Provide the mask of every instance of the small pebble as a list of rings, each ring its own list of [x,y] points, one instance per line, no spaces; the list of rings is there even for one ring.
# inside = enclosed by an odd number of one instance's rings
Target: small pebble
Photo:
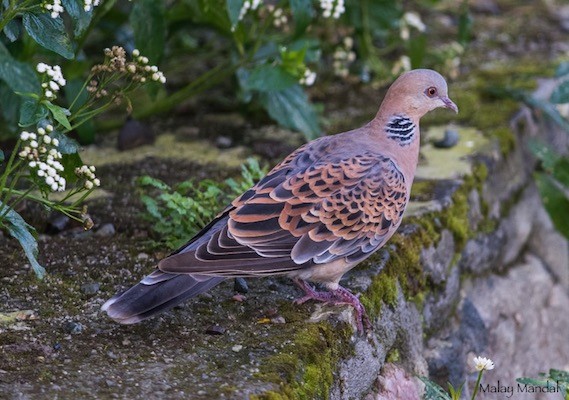
[[[67,228],[71,220],[68,216],[58,213],[52,213],[49,218],[47,223],[46,232],[48,234],[56,234],[61,232]]]
[[[78,334],[82,332],[84,328],[82,324],[77,322],[71,321],[70,321],[65,324],[64,329],[66,333],[74,334]]]
[[[149,258],[149,255],[146,253],[140,253],[137,255],[137,259],[140,260],[145,260]]]
[[[246,298],[244,295],[240,294],[237,294],[233,296],[232,299],[237,302],[242,302],[247,299]]]
[[[439,148],[450,148],[455,147],[459,140],[459,135],[457,131],[450,129],[445,130],[445,131],[443,139],[439,140],[433,142],[434,147]]]
[[[233,139],[227,136],[218,136],[216,139],[215,143],[217,148],[224,149],[229,148],[233,146]]]
[[[201,395],[205,395],[206,393],[206,391],[202,390],[200,390],[196,393],[201,396]]]
[[[122,341],[122,345],[125,346],[127,346],[131,344],[131,341],[129,339],[125,339]]]
[[[235,278],[234,283],[234,291],[239,293],[244,294],[248,293],[249,290],[248,285],[245,279],[243,278]]]
[[[286,320],[281,316],[276,316],[278,317],[271,318],[271,323],[276,324],[285,324],[286,322]]]
[[[206,334],[215,335],[222,335],[224,334],[226,330],[224,327],[217,325],[211,325],[211,326],[207,328],[205,332]]]
[[[236,345],[232,347],[232,351],[237,352],[241,351],[243,348],[243,346],[241,345]]]
[[[111,351],[108,351],[107,354],[108,357],[112,359],[118,359],[118,356]]]
[[[53,349],[56,351],[57,351],[61,350],[62,346],[60,343],[56,343],[53,345]]]
[[[37,359],[37,361],[41,363],[45,362],[45,357],[43,356],[38,356]]]
[[[99,291],[100,287],[100,285],[98,282],[95,282],[91,283],[84,284],[81,286],[81,290],[84,294],[91,295],[95,294]]]
[[[111,237],[115,235],[116,231],[114,225],[111,223],[107,223],[103,225],[96,231],[95,235],[99,237]]]
[[[154,143],[155,137],[154,133],[150,125],[141,122],[133,119],[129,118],[122,127],[119,133],[117,143],[117,148],[121,151],[132,149],[148,144]]]

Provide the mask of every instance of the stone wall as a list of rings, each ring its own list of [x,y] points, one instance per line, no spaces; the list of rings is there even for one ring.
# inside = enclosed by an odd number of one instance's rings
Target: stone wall
[[[375,323],[375,334],[369,338],[356,337],[352,356],[340,362],[338,375],[329,398],[338,399],[417,399],[423,388],[414,375],[428,376],[445,388],[448,381],[459,387],[466,379],[464,393],[469,399],[476,377],[470,364],[474,355],[483,355],[495,361],[496,368],[485,375],[484,382],[494,385],[517,386],[516,377],[533,377],[552,368],[569,369],[569,243],[554,229],[530,176],[535,165],[524,146],[530,138],[541,135],[551,143],[564,143],[568,136],[546,121],[542,121],[525,108],[518,115],[511,125],[517,143],[507,155],[492,147],[480,151],[472,162],[486,165],[487,173],[481,185],[464,188],[468,178],[457,185],[449,183],[454,191],[436,199],[442,206],[438,212],[432,212],[432,203],[424,213],[420,207],[415,207],[417,218],[411,218],[410,226],[419,223],[414,229],[425,230],[424,219],[450,221],[442,215],[454,207],[461,190],[468,200],[467,218],[461,222],[468,225],[468,237],[457,235],[457,231],[439,224],[440,235],[434,244],[420,235],[426,245],[421,248],[420,265],[427,281],[423,292],[405,297],[399,287],[396,302],[383,306]],[[555,398],[553,394],[541,395],[514,392],[512,397],[527,400],[535,398]],[[505,395],[482,393],[480,399],[503,399]],[[351,279],[356,282],[365,282],[362,276],[368,271],[357,271]],[[411,246],[417,236],[410,235],[402,244]],[[396,258],[399,249],[390,252]],[[403,233],[411,228],[403,226]]]

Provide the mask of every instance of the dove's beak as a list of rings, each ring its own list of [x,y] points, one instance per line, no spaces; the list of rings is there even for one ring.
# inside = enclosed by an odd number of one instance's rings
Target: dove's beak
[[[444,103],[444,107],[452,110],[456,113],[458,113],[458,108],[456,104],[449,98],[445,96],[444,97],[440,97],[441,101]]]

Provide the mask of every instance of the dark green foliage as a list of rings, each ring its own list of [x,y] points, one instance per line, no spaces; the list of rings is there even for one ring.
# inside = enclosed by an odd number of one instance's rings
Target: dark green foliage
[[[145,217],[152,222],[152,228],[157,237],[170,248],[174,249],[185,243],[208,223],[234,199],[252,186],[267,173],[266,168],[261,168],[257,160],[250,157],[241,168],[241,176],[237,179],[230,178],[222,182],[217,182],[208,179],[197,182],[191,180],[182,182],[172,187],[157,179],[147,176],[140,177],[138,182],[143,192],[141,199],[146,208]]]
[[[548,373],[540,373],[538,378],[519,378],[515,380],[521,384],[534,386],[548,388],[553,392],[559,390],[562,399],[569,400],[569,371],[550,369]]]

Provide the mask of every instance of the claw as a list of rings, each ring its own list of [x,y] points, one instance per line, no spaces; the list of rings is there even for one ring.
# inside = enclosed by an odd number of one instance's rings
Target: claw
[[[363,333],[368,332],[372,330],[372,325],[366,312],[364,307],[359,300],[359,294],[357,295],[352,294],[349,290],[340,286],[336,290],[330,291],[317,291],[304,280],[296,279],[293,281],[305,292],[305,296],[295,300],[295,304],[302,304],[309,300],[315,300],[330,304],[347,304],[352,306],[356,313],[356,321],[358,332]]]

